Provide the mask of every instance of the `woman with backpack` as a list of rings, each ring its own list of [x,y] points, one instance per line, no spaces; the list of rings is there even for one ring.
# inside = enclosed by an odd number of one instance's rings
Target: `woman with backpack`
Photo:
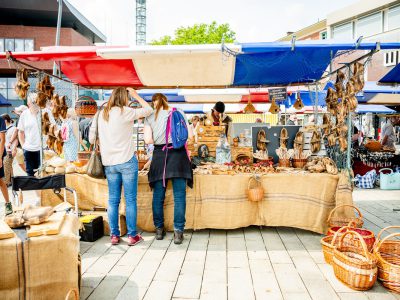
[[[153,111],[150,105],[138,95],[136,91],[131,88],[118,87],[114,89],[110,98],[104,109],[99,111],[94,118],[89,133],[89,140],[91,144],[97,143],[96,138],[98,139],[102,163],[103,163],[108,184],[109,195],[108,208],[108,215],[110,227],[111,242],[114,246],[120,242],[119,217],[119,208],[122,186],[124,189],[124,193],[126,205],[126,220],[128,232],[128,245],[133,246],[142,241],[142,237],[137,232],[136,226],[137,216],[137,197],[138,175],[138,161],[135,155],[135,149],[133,141],[134,121],[149,116]],[[129,107],[129,98],[128,93],[143,107],[139,109],[134,109]]]
[[[174,244],[181,244],[183,240],[183,234],[185,223],[186,201],[186,185],[193,188],[193,174],[189,157],[185,145],[186,140],[193,137],[186,117],[183,111],[170,109],[166,96],[160,93],[153,94],[152,101],[154,111],[152,115],[146,118],[144,132],[146,144],[154,144],[154,148],[152,160],[148,176],[150,186],[153,190],[153,219],[156,230],[156,240],[162,240],[166,233],[164,227],[164,216],[163,207],[167,183],[168,179],[172,181],[174,200]],[[177,122],[169,122],[172,118]]]

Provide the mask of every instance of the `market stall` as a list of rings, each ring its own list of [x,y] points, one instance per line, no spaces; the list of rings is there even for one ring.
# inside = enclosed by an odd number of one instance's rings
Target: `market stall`
[[[356,45],[352,43],[337,44],[330,42],[297,42],[293,43],[272,43],[217,45],[121,48],[107,47],[53,47],[30,53],[9,53],[7,57],[18,69],[20,98],[26,97],[26,93],[33,90],[39,91],[36,103],[43,110],[51,102],[56,122],[52,122],[46,112],[42,116],[41,125],[42,133],[47,136],[47,148],[61,156],[63,141],[61,128],[57,127],[57,121],[62,122],[69,106],[75,107],[79,116],[93,116],[97,109],[95,100],[63,95],[44,72],[29,69],[29,61],[54,60],[69,79],[74,91],[80,86],[95,87],[134,86],[138,88],[156,88],[181,87],[191,89],[205,87],[214,88],[272,86],[281,86],[262,95],[261,99],[269,102],[268,112],[273,115],[279,115],[288,95],[286,85],[308,83],[308,94],[314,93],[316,97],[309,97],[309,104],[314,105],[315,121],[299,128],[293,133],[285,127],[281,128],[278,134],[269,132],[268,128],[242,133],[228,141],[224,135],[226,131],[221,121],[204,118],[195,140],[190,141],[189,147],[195,168],[194,189],[188,190],[187,203],[187,228],[235,228],[252,225],[281,226],[291,226],[321,233],[325,231],[327,215],[336,205],[351,204],[350,146],[351,114],[358,108],[356,95],[364,86],[363,75],[366,55],[343,67],[327,74],[326,70],[333,57],[339,57],[342,50],[370,50],[369,56],[379,49],[399,49],[400,43],[363,43]],[[107,208],[107,186],[105,180],[96,180],[84,175],[87,158],[81,155],[76,163],[70,165],[58,157],[44,157],[42,171],[48,174],[67,173],[67,182],[79,192],[80,209],[89,210],[97,206]],[[151,194],[145,174],[139,179],[138,206],[138,226],[145,230],[153,230],[151,211]],[[324,92],[327,112],[318,119],[318,106],[321,96],[320,80],[331,76],[336,79],[335,85]],[[214,99],[212,91],[199,95],[186,91],[184,96],[193,103],[207,103]],[[172,197],[169,189],[166,202],[166,226],[171,228],[172,218]],[[290,102],[297,111],[305,107],[299,90]],[[250,93],[245,99],[244,113],[257,113]],[[243,94],[224,92],[220,97],[242,103]],[[59,196],[44,192],[41,202],[54,205]],[[29,88],[29,78],[35,73],[36,82]],[[266,146],[272,141],[278,145],[273,149]],[[258,192],[257,198],[250,196],[253,189]],[[182,101],[181,95],[171,95],[178,101]],[[271,156],[271,152],[276,154],[275,162]],[[145,153],[137,153],[145,158]],[[160,71],[159,65],[165,66]]]

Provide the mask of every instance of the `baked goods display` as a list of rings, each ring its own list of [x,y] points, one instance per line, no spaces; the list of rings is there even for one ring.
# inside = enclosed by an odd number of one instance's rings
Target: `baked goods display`
[[[321,173],[325,172],[333,175],[337,175],[338,171],[337,167],[335,163],[331,158],[326,157],[320,158],[322,157],[315,157],[310,160],[309,160],[305,166],[306,170],[312,173]]]

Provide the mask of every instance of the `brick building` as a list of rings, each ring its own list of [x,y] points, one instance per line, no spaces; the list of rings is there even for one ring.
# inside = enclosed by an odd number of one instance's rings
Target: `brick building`
[[[55,45],[58,8],[58,2],[54,0],[4,0],[0,2],[0,52],[8,51],[15,52],[40,50],[41,48]],[[106,37],[68,2],[68,1],[63,0],[61,31],[60,34],[60,46],[83,46],[94,45],[94,43],[105,43]],[[18,98],[14,91],[14,86],[16,82],[15,75],[15,69],[10,67],[8,61],[0,61],[0,92],[14,107],[23,103]],[[49,62],[32,62],[31,64],[38,68],[51,71],[54,65]],[[0,113],[9,112],[12,108],[0,108]]]

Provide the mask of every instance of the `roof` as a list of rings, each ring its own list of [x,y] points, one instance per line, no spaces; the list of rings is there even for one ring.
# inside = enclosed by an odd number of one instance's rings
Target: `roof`
[[[299,40],[312,34],[325,30],[327,26],[326,19],[325,19],[303,28],[293,33],[279,39],[276,41],[291,41],[292,37],[295,36]]]
[[[55,27],[57,26],[58,7],[58,1],[54,0],[2,0],[0,3],[0,24],[5,25],[19,25],[32,26]],[[62,21],[61,26],[64,28],[72,28],[93,43],[101,43],[106,41],[106,36],[101,32],[88,20],[72,5],[67,0],[63,0],[62,17]]]
[[[355,50],[356,42],[346,42],[340,43],[329,40],[321,41],[296,41],[294,45],[289,42],[261,43],[250,43],[223,45],[218,44],[210,45],[179,45],[157,46],[115,47],[46,47],[42,51],[11,53],[15,59],[23,61],[53,61],[59,63],[62,71],[71,81],[82,86],[95,87],[130,86],[140,88],[212,88],[274,86],[296,85],[318,81],[326,70],[331,60],[331,54],[335,55],[338,50]],[[371,42],[363,42],[358,46],[357,50],[369,50],[376,49],[378,44]],[[391,43],[380,43],[380,49],[400,49],[400,41]],[[0,59],[6,59],[5,53],[0,53]]]

